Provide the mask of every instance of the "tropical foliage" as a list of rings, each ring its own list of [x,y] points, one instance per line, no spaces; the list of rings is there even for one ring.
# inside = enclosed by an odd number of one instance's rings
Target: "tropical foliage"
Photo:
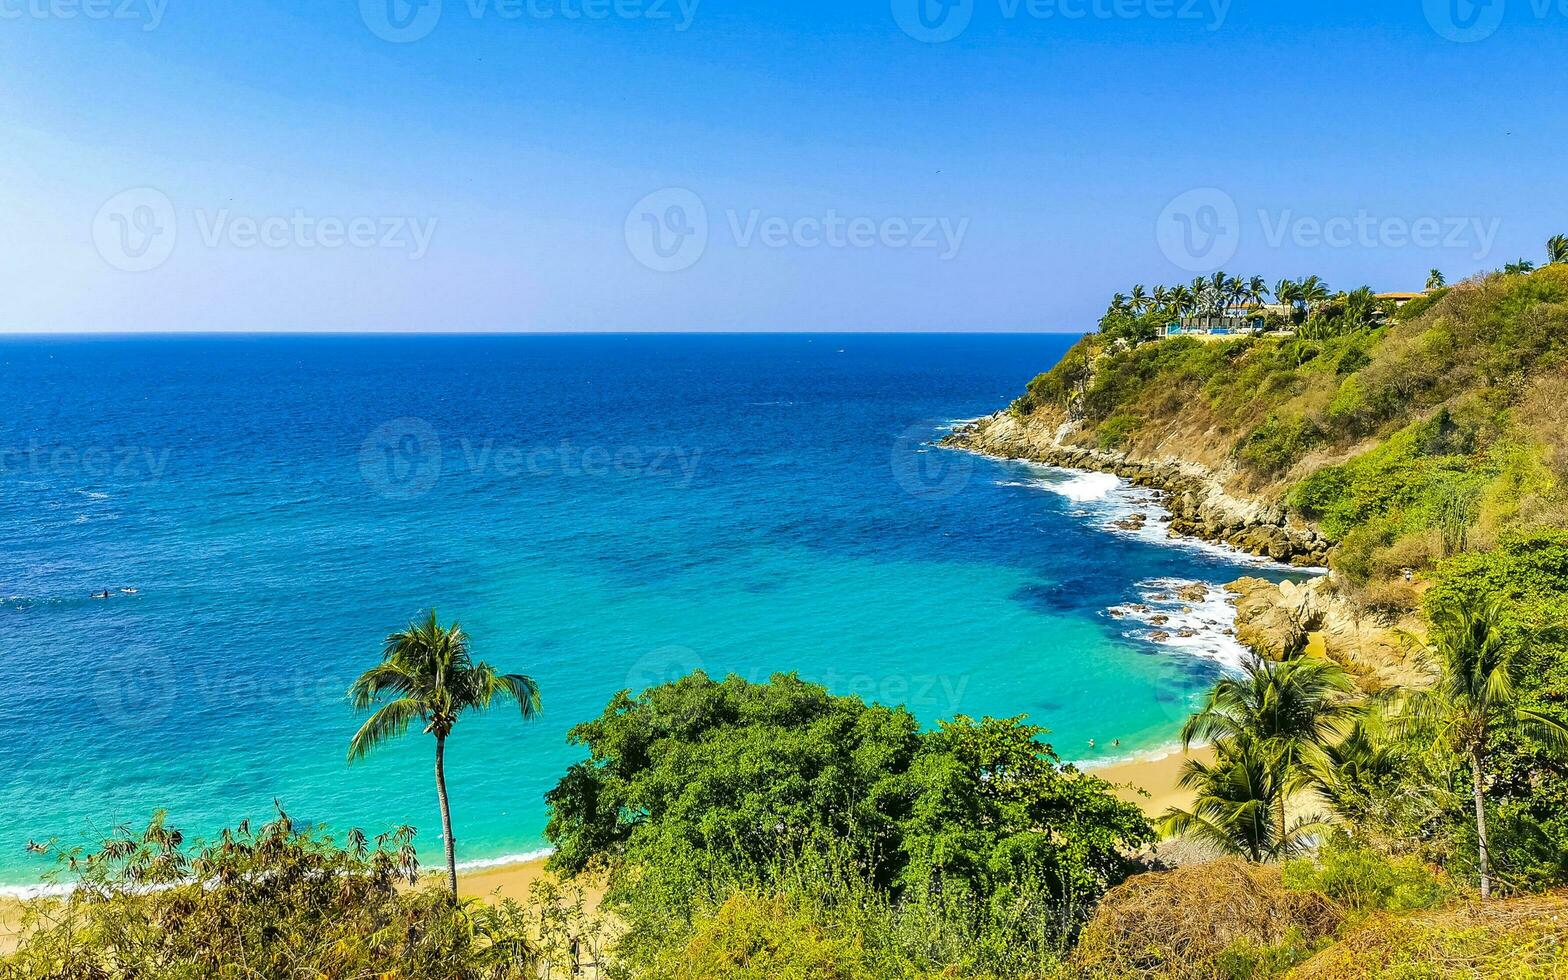
[[[1041,949],[1040,928],[1058,945],[1072,934],[1102,892],[1133,870],[1127,855],[1153,837],[1139,809],[1112,796],[1106,783],[1062,765],[1036,729],[1016,720],[954,720],[924,733],[906,710],[868,705],[785,675],[758,686],[733,677],[720,683],[698,674],[635,696],[620,694],[600,718],[574,729],[571,737],[590,754],[548,796],[553,815],[547,833],[557,850],[553,865],[567,874],[601,866],[610,869],[609,905],[629,924],[622,951],[633,963],[650,964],[673,936],[686,936],[698,910],[718,910],[739,891],[769,899],[787,886],[794,869],[807,865],[900,909],[944,910],[959,931],[975,928],[976,917],[1019,931],[995,938],[1000,948]],[[1001,911],[1034,908],[1025,921]]]
[[[162,980],[205,980],[212,977],[376,977],[388,980],[494,980],[537,977],[540,966],[561,951],[551,949],[518,904],[455,906],[442,890],[413,888],[418,871],[412,848],[413,830],[404,827],[372,840],[352,830],[342,846],[318,832],[297,826],[281,810],[273,821],[254,829],[244,824],[209,843],[193,846],[159,814],[142,832],[119,829],[95,851],[64,850],[56,883],[75,886],[68,899],[33,903],[22,926],[26,940],[12,957],[0,959],[0,975],[27,980],[91,978],[158,978]]]

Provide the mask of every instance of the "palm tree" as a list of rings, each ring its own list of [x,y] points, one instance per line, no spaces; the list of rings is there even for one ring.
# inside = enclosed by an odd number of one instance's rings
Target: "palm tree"
[[[1134,312],[1141,312],[1147,305],[1149,298],[1145,285],[1138,284],[1133,287],[1130,297],[1131,304],[1133,308]]]
[[[1294,313],[1299,293],[1299,284],[1285,277],[1275,284],[1273,291],[1275,301],[1290,308],[1291,319],[1294,320]]]
[[[1298,656],[1277,663],[1255,657],[1247,664],[1241,676],[1223,679],[1212,689],[1202,707],[1185,723],[1181,735],[1185,749],[1202,740],[1220,745],[1247,742],[1276,760],[1279,791],[1275,796],[1277,830],[1282,840],[1287,834],[1286,797],[1311,783],[1314,767],[1322,764],[1324,746],[1357,717],[1361,710],[1348,698],[1355,688],[1347,673],[1335,663],[1316,657]]]
[[[1280,860],[1303,850],[1308,832],[1318,824],[1314,821],[1300,820],[1290,827],[1276,821],[1288,792],[1277,755],[1253,739],[1245,736],[1217,744],[1214,763],[1191,758],[1185,763],[1179,785],[1195,794],[1191,810],[1169,808],[1159,822],[1161,832],[1168,836],[1187,836],[1211,843],[1223,851],[1256,862]]]
[[[1519,261],[1506,264],[1503,271],[1507,275],[1524,275],[1533,272],[1536,268],[1535,263],[1526,259],[1520,259]]]
[[[1327,302],[1331,295],[1327,285],[1318,276],[1313,275],[1300,282],[1297,299],[1305,306],[1309,314],[1317,308]]]
[[[1520,704],[1518,683],[1523,667],[1518,643],[1512,642],[1502,626],[1504,603],[1496,598],[1449,601],[1434,613],[1428,655],[1436,672],[1436,682],[1431,689],[1412,694],[1407,698],[1408,723],[1429,733],[1468,761],[1471,772],[1478,845],[1478,866],[1482,900],[1491,897],[1490,858],[1485,807],[1485,788],[1492,737],[1500,729],[1511,727],[1527,732],[1554,749],[1568,745],[1568,726],[1553,716]]]
[[[1568,263],[1568,235],[1557,235],[1548,240],[1547,244],[1548,264],[1561,264]]]
[[[1425,288],[1429,290],[1443,289],[1446,285],[1446,278],[1440,270],[1435,268],[1430,271]]]
[[[1379,784],[1393,777],[1398,771],[1400,759],[1398,747],[1394,741],[1375,735],[1366,720],[1357,722],[1345,739],[1323,747],[1323,758],[1313,767],[1312,780],[1323,801],[1344,820],[1354,823],[1362,821],[1369,814],[1371,794]]]
[[[1262,276],[1253,275],[1247,282],[1245,288],[1245,298],[1247,303],[1251,308],[1260,306],[1269,293],[1266,281]]]
[[[1187,314],[1192,310],[1194,302],[1191,290],[1186,285],[1178,285],[1171,288],[1167,294],[1170,307],[1179,315]]]
[[[432,609],[426,619],[386,638],[381,663],[360,675],[347,694],[356,710],[367,710],[389,695],[395,698],[380,706],[352,738],[347,756],[350,763],[365,757],[372,749],[405,734],[415,718],[424,724],[424,731],[436,737],[435,776],[441,814],[449,888],[454,901],[457,896],[455,848],[444,769],[445,744],[462,713],[487,710],[496,700],[515,700],[525,721],[534,718],[541,710],[539,690],[533,679],[520,674],[501,674],[485,662],[473,663],[469,650],[469,638],[458,624],[443,627]]]

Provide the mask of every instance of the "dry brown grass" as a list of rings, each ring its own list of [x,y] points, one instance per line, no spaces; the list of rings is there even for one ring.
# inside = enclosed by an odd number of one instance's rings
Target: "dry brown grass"
[[[1109,892],[1083,932],[1074,963],[1083,970],[1121,977],[1208,980],[1227,976],[1219,960],[1236,945],[1272,946],[1294,938],[1312,942],[1332,934],[1344,917],[1336,905],[1319,894],[1286,890],[1278,868],[1250,865],[1233,858],[1164,873],[1140,875]]]
[[[1373,980],[1377,978],[1504,978],[1526,980],[1568,977],[1568,892],[1406,916],[1376,914],[1339,942],[1290,973],[1291,980]]]

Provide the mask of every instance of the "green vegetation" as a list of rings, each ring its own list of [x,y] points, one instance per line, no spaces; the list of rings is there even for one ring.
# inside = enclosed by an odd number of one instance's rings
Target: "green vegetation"
[[[1199,740],[1213,743],[1216,761],[1187,760],[1181,786],[1195,792],[1193,809],[1172,808],[1162,820],[1161,829],[1171,836],[1193,836],[1223,851],[1255,861],[1279,860],[1303,850],[1318,822],[1304,817],[1292,822],[1288,810],[1293,795],[1310,785],[1325,766],[1328,747],[1360,710],[1348,699],[1354,685],[1342,669],[1326,661],[1297,655],[1280,663],[1252,660],[1242,677],[1222,679],[1182,731],[1183,744],[1189,748]]]
[[[674,943],[698,942],[694,925],[721,913],[739,893],[771,907],[793,908],[809,897],[821,924],[847,914],[872,917],[891,933],[906,934],[908,920],[925,923],[911,934],[969,937],[964,961],[941,958],[940,967],[1025,974],[1052,959],[1086,918],[1100,894],[1135,869],[1128,854],[1154,838],[1139,808],[1113,798],[1108,783],[1062,766],[1038,730],[1015,720],[955,720],[923,733],[906,710],[867,705],[783,675],[762,686],[732,678],[718,683],[698,674],[634,697],[622,694],[596,720],[575,728],[571,738],[590,752],[549,795],[554,866],[565,873],[609,868],[608,906],[628,925],[620,953],[634,967],[652,968]]]
[[[275,820],[255,830],[244,825],[207,844],[187,848],[182,834],[158,816],[139,834],[121,829],[94,852],[64,851],[59,879],[77,886],[67,901],[34,903],[24,924],[29,939],[13,957],[0,959],[0,975],[26,980],[76,980],[80,978],[156,978],[160,980],[204,980],[208,978],[375,977],[391,980],[502,980],[534,977],[563,951],[531,924],[540,921],[516,904],[458,906],[441,890],[410,890],[417,876],[410,829],[404,828],[371,841],[355,830],[342,847],[313,831],[298,829],[281,811]]]
[[[435,738],[435,777],[440,807],[449,889],[454,901],[457,897],[455,846],[444,768],[445,744],[463,713],[487,710],[498,698],[515,701],[525,721],[541,710],[538,686],[527,675],[501,674],[486,663],[474,663],[470,657],[468,637],[458,625],[443,627],[432,610],[424,620],[386,638],[382,662],[361,675],[350,688],[349,698],[355,709],[368,710],[390,695],[393,699],[378,708],[351,739],[348,756],[351,763],[378,746],[405,734],[414,719],[424,724],[424,731]]]
[[[1508,534],[1568,526],[1568,266],[1556,262],[1530,274],[1490,275],[1438,290],[1391,312],[1364,290],[1333,296],[1314,279],[1277,284],[1272,293],[1291,308],[1289,336],[1241,336],[1204,341],[1183,337],[1153,341],[1175,310],[1191,309],[1193,289],[1157,290],[1142,303],[1125,299],[1053,369],[1035,380],[1012,410],[1052,425],[1075,418],[1083,445],[1137,451],[1179,445],[1193,458],[1233,463],[1239,490],[1280,500],[1338,544],[1332,559],[1343,584],[1371,611],[1399,615],[1419,606],[1418,578],[1454,555],[1492,549]],[[1209,305],[1250,302],[1240,280],[1223,275],[1223,288],[1205,279]]]

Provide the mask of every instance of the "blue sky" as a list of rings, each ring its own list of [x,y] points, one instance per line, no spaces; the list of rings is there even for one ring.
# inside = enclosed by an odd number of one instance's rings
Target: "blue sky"
[[[423,0],[73,0],[0,0],[0,218],[0,330],[1086,330],[1119,288],[1187,280],[1221,260],[1236,275],[1321,275],[1336,287],[1419,288],[1434,265],[1455,278],[1541,252],[1545,238],[1568,229],[1562,58],[1568,42],[1568,0],[1378,0],[953,0],[944,20],[940,0]]]

